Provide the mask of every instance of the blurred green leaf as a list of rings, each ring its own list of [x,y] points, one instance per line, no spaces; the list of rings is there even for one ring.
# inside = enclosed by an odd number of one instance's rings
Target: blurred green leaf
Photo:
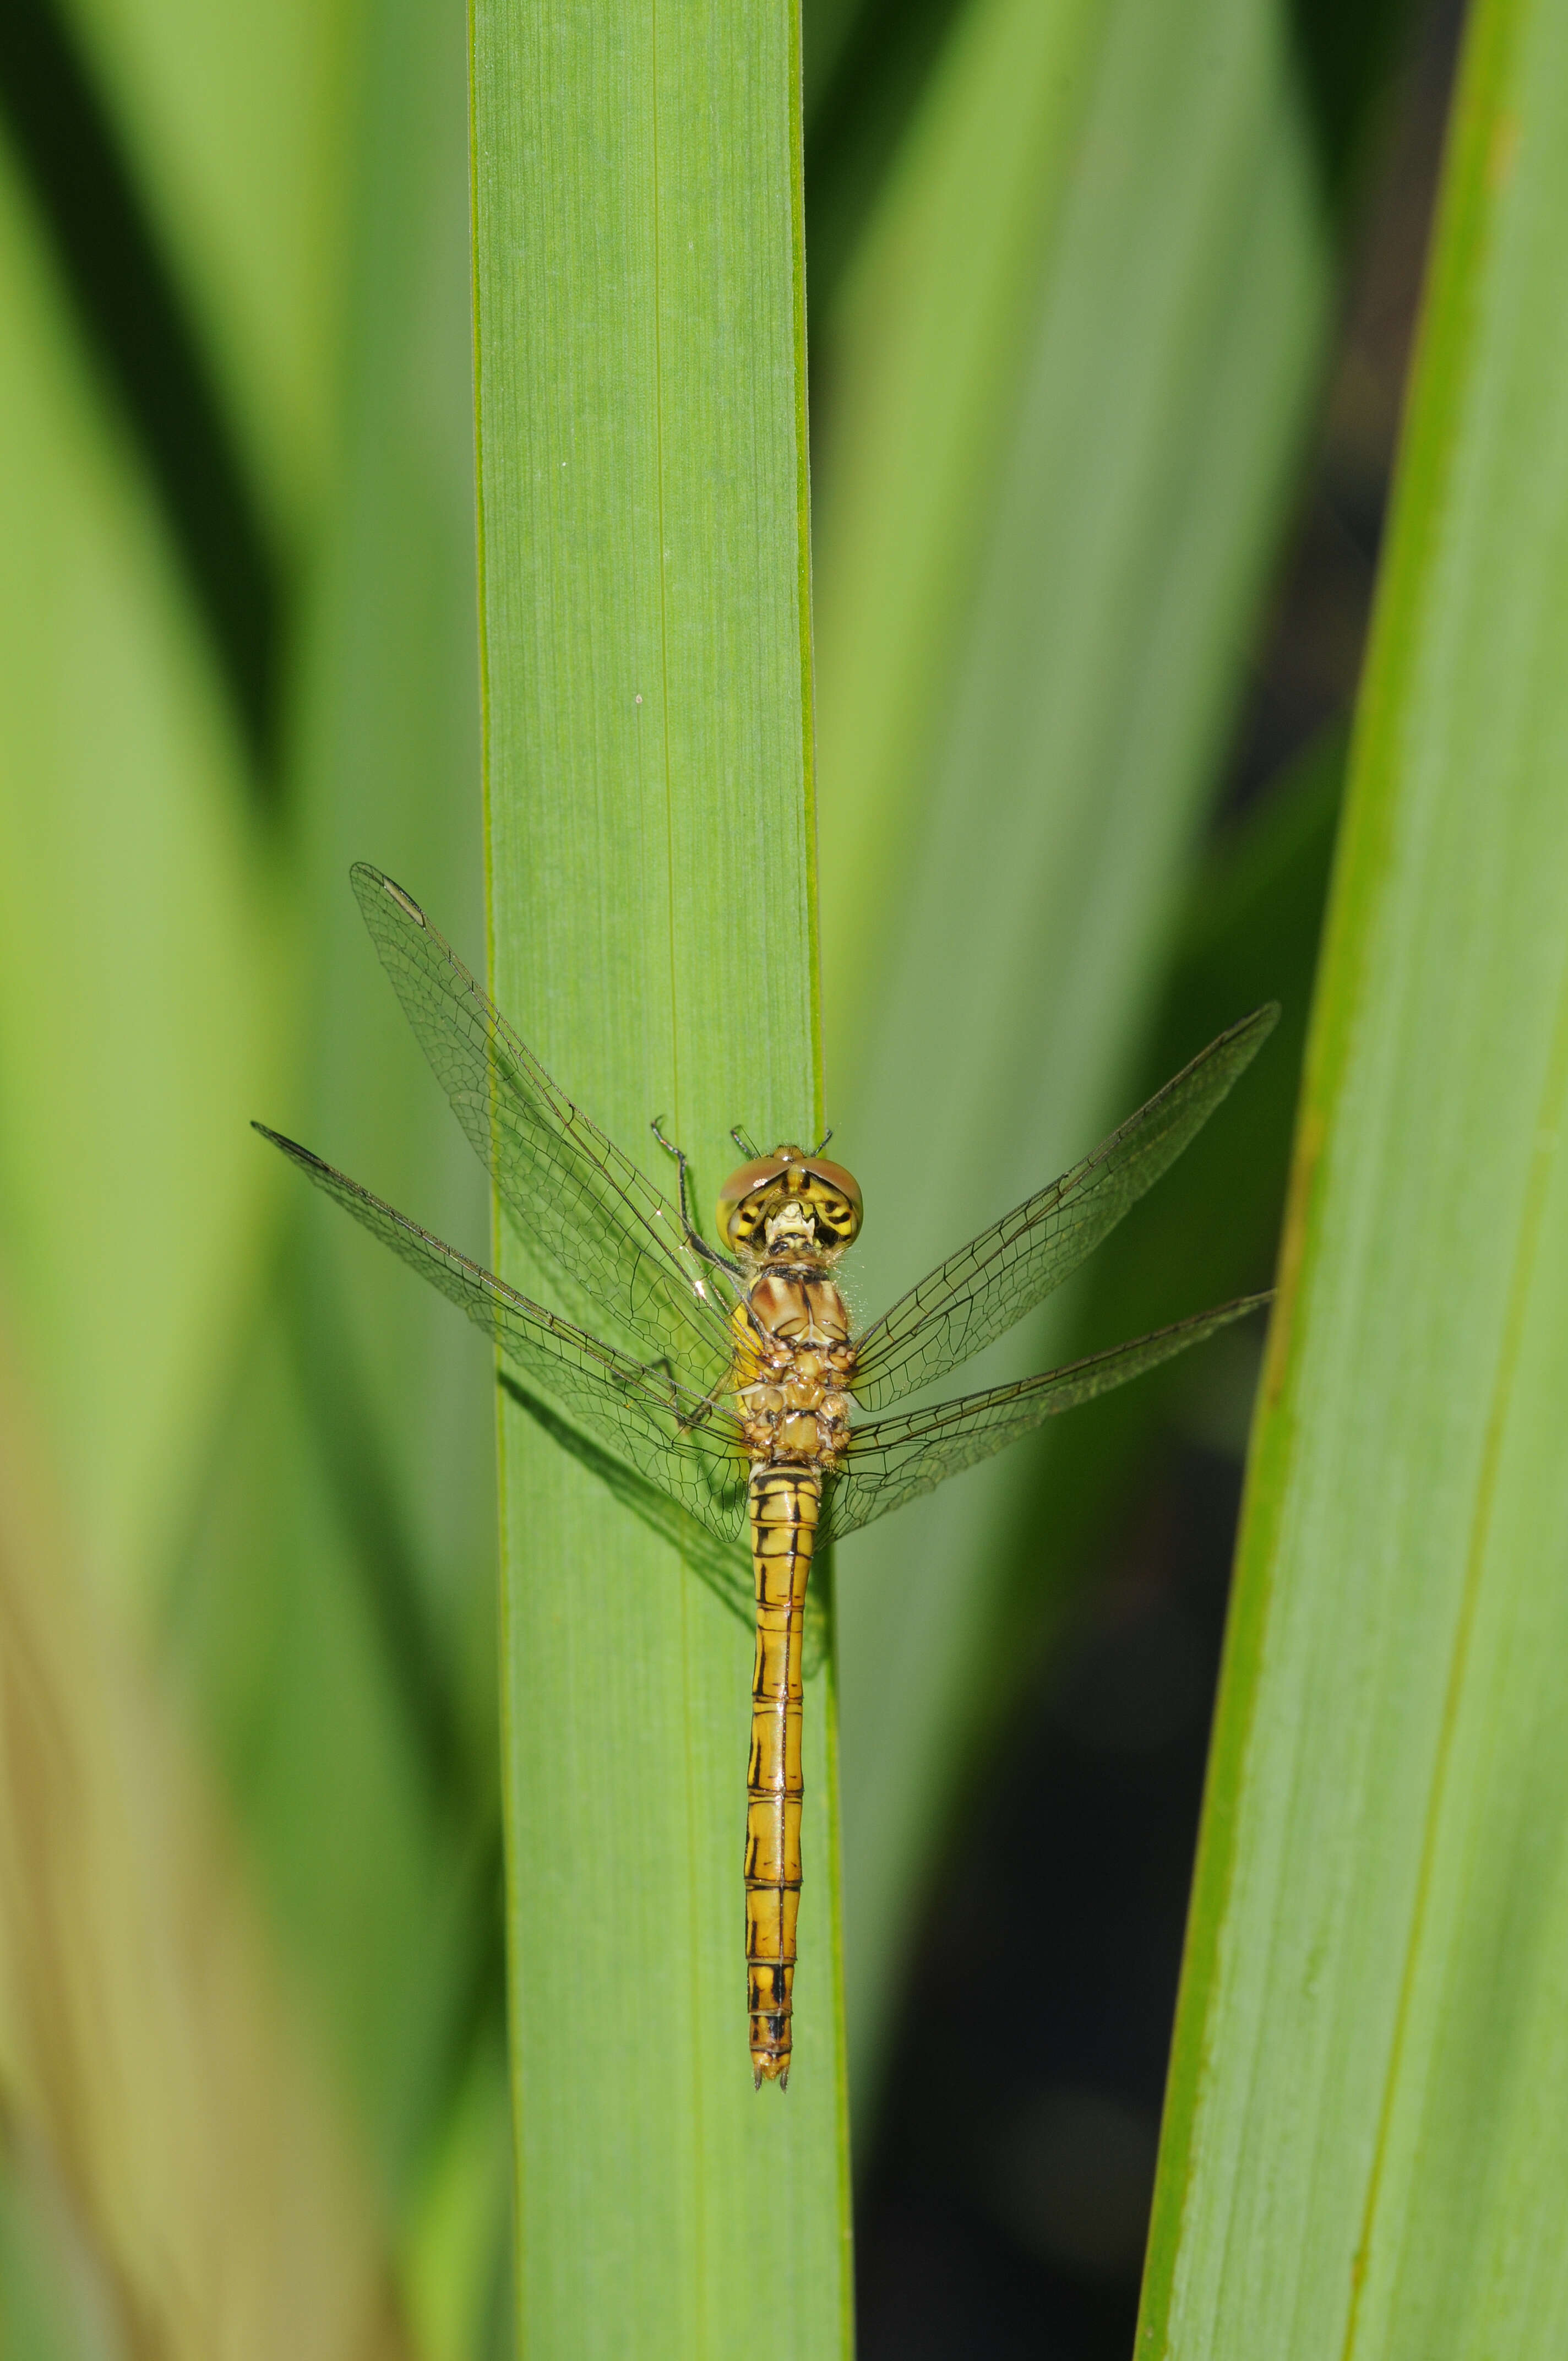
[[[119,126],[171,269],[201,327],[252,477],[286,555],[310,554],[338,443],[345,302],[357,152],[356,109],[366,41],[378,23],[370,0],[273,0],[264,7],[206,5],[206,0],[56,0],[75,29]]]
[[[699,9],[615,6],[479,9],[475,78],[482,556],[494,992],[551,1071],[630,1151],[670,1177],[646,1127],[658,1115],[693,1153],[702,1206],[735,1159],[728,1126],[790,1138],[816,1122],[797,54],[790,10],[753,10],[722,27]],[[788,2090],[753,2092],[746,2035],[740,1872],[751,1649],[735,1617],[592,1474],[509,1406],[501,1418],[512,2035],[518,2125],[521,2337],[530,2354],[827,2355],[848,2347],[847,2162],[837,1968],[832,1680],[827,1667],[806,1694],[805,1865],[794,2075]]]
[[[113,2345],[103,2315],[102,2295],[55,2174],[36,2136],[14,2119],[6,2122],[0,2155],[0,2347],[10,2361],[107,2361]]]
[[[502,2026],[496,2025],[493,2038],[476,2051],[443,2132],[429,2158],[426,2184],[405,2271],[411,2319],[423,2361],[499,2361],[513,2351],[513,2290],[510,2268],[512,2128],[510,2081]]]
[[[1568,2192],[1568,2062],[1563,1992],[1568,1763],[1560,1696],[1568,1608],[1563,1407],[1568,1384],[1568,1167],[1562,1149],[1568,1077],[1568,677],[1561,641],[1568,588],[1568,455],[1560,390],[1568,354],[1563,245],[1568,220],[1568,23],[1560,8],[1484,0],[1471,26],[1387,566],[1357,732],[1298,1140],[1279,1301],[1260,1401],[1168,2108],[1139,2351],[1150,2355],[1555,2356],[1568,2330],[1560,2226]]]
[[[446,1235],[482,1247],[488,1229],[488,1184],[405,1027],[346,883],[350,862],[366,857],[420,884],[458,930],[477,929],[483,917],[466,74],[463,16],[444,0],[378,0],[367,49],[345,409],[321,566],[306,612],[297,768],[305,906],[315,969],[304,1060],[306,1137]],[[402,1283],[370,1243],[313,1202],[300,1208],[306,1249],[296,1291],[302,1360],[328,1381],[317,1395],[323,1430],[339,1461],[358,1459],[407,1554],[414,1589],[409,1608],[488,1784],[495,1730],[493,1392],[488,1373],[428,1289]]]
[[[359,1534],[345,1525],[282,1315],[251,1334],[244,1377],[216,1436],[213,1483],[171,1613],[168,1649],[199,1703],[212,1753],[225,1772],[300,1996],[327,2035],[345,2087],[356,2103],[392,2209],[412,2202],[427,2143],[436,2136],[470,2039],[469,2012],[486,1980],[485,1949],[495,1940],[495,1822],[436,1784],[365,1574]]]
[[[245,1117],[281,1068],[293,1013],[282,972],[277,880],[248,819],[243,752],[146,489],[81,351],[33,216],[0,154],[0,412],[4,424],[0,656],[6,789],[0,802],[0,1180],[5,1264],[26,1359],[41,1388],[91,1563],[139,1610],[155,1593],[185,1516],[200,1463],[206,1406],[219,1385],[256,1272],[258,1230],[276,1182],[247,1148]]]
[[[498,1790],[495,1774],[493,1381],[442,1306],[339,1221],[292,1191],[274,1230],[267,1290],[212,1444],[214,1466],[201,1523],[169,1614],[169,1634],[242,1809],[280,1927],[367,2126],[390,2209],[416,2242],[429,2158],[500,2006]],[[483,1244],[486,1185],[403,1024],[346,884],[349,861],[373,853],[476,915],[481,909],[464,46],[461,18],[438,0],[377,0],[360,99],[339,445],[301,631],[292,765],[302,915],[298,1082],[247,1110],[282,1120],[451,1236]]]
[[[283,588],[272,535],[227,416],[203,333],[162,249],[113,109],[104,99],[67,14],[51,0],[18,0],[0,16],[0,119],[29,190],[39,241],[49,249],[60,291],[71,302],[80,339],[116,399],[120,424],[129,433],[187,579],[194,607],[249,745],[253,783],[269,801],[275,790]]]
[[[1214,0],[1179,17],[1133,0],[1044,12],[1014,0],[979,0],[966,12],[845,285],[825,373],[835,395],[819,529],[824,965],[832,1112],[869,1205],[858,1296],[868,1314],[995,1214],[1069,1163],[1127,1111],[1238,684],[1239,654],[1277,533],[1323,346],[1333,260],[1287,26],[1267,0]],[[1014,1452],[848,1549],[842,1574],[848,1987],[858,2096],[874,2084],[921,1871],[977,1704],[1032,1461]],[[997,1357],[965,1369],[971,1386],[1065,1356],[1072,1290]]]
[[[1141,1103],[1235,1015],[1274,998],[1282,1019],[1255,1064],[1177,1164],[1096,1254],[1075,1301],[1064,1355],[1069,1359],[1269,1283],[1277,1243],[1310,1002],[1343,783],[1344,744],[1335,730],[1212,843],[1195,877],[1135,1097]],[[1179,1364],[1092,1404],[1046,1433],[1017,1509],[993,1631],[970,1692],[968,1741],[979,1759],[1005,1726],[1008,1705],[1033,1675],[1096,1538],[1122,1512],[1175,1409],[1187,1427],[1224,1437],[1240,1455],[1264,1332],[1252,1323],[1190,1365]],[[955,1787],[943,1806],[950,1816],[963,1800]]]
[[[5,1260],[47,1380],[97,1563],[132,1576],[130,1605],[159,1631],[238,1806],[293,1981],[367,2128],[388,2209],[417,2245],[436,2149],[482,2058],[493,2063],[500,2006],[491,1381],[433,1303],[281,1189],[245,1118],[284,1115],[457,1235],[483,1234],[486,1190],[400,1021],[345,889],[347,860],[372,850],[478,916],[480,901],[464,20],[438,0],[252,26],[225,15],[198,26],[133,1],[76,18],[198,339],[235,406],[227,424],[259,504],[299,558],[288,737],[295,843],[256,830],[211,636],[171,556],[180,524],[135,421],[94,382],[98,328],[35,196],[5,197],[6,463],[8,710],[5,948],[0,954]],[[493,2287],[507,2246],[504,2157],[497,2173],[476,2272]]]
[[[408,2353],[370,2193],[313,2052],[280,1988],[223,1816],[137,1642],[85,1580],[66,1507],[55,1491],[52,1451],[21,1396],[6,1334],[0,1334],[0,1728],[6,1774],[0,1785],[0,2109],[11,2176],[5,2207],[30,2198],[36,2235],[54,2214],[55,2255],[35,2246],[32,2264],[53,2283],[36,2287],[32,2320],[9,2314],[7,2334],[51,2333],[76,2351],[154,2354],[172,2361],[269,2361],[284,2352],[312,2361],[355,2352],[369,2361],[400,2361]]]
[[[810,299],[814,324],[832,311],[840,279],[879,197],[909,124],[966,0],[803,0],[803,23],[806,215]],[[822,409],[820,382],[814,390],[814,424]]]

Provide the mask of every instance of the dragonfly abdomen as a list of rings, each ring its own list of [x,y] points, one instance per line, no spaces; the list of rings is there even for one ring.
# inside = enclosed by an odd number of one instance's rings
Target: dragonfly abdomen
[[[756,1630],[745,1863],[748,2002],[754,2080],[787,2081],[791,2052],[792,1993],[801,1872],[802,1753],[802,1629],[822,1492],[821,1474],[815,1466],[774,1463],[755,1467],[751,1479],[751,1523],[755,1582]]]

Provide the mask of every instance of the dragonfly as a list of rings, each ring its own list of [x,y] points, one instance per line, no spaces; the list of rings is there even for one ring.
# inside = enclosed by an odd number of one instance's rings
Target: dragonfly
[[[687,1156],[652,1125],[675,1171],[672,1200],[558,1088],[412,897],[377,868],[359,862],[350,879],[375,947],[422,1048],[522,1242],[563,1308],[549,1309],[438,1238],[309,1149],[258,1123],[254,1126],[335,1202],[466,1313],[573,1428],[728,1545],[751,1545],[755,1638],[743,1867],[749,2043],[754,2082],[788,2083],[801,1866],[803,1638],[813,1554],[1003,1448],[1047,1419],[1138,1377],[1269,1301],[1252,1294],[1054,1369],[928,1405],[896,1409],[1000,1337],[1069,1278],[1190,1141],[1254,1057],[1279,1014],[1270,1003],[1228,1028],[1086,1158],[984,1229],[857,1334],[834,1273],[862,1227],[862,1191],[847,1169],[790,1141],[763,1154],[737,1128],[741,1164],[718,1193],[716,1246],[693,1221]]]

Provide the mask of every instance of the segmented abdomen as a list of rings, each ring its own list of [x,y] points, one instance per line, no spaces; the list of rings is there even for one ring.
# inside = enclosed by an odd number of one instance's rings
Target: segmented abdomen
[[[748,1995],[754,2081],[787,2080],[791,2051],[792,1991],[801,1874],[800,1829],[802,1805],[802,1629],[822,1491],[821,1474],[808,1466],[766,1465],[754,1468],[750,1484],[756,1611],[756,1643],[745,1865]]]

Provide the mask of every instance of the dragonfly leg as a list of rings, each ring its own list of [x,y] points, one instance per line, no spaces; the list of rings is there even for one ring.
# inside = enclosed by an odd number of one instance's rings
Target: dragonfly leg
[[[671,1386],[673,1398],[676,1394],[678,1381],[673,1361],[667,1353],[641,1365],[641,1374],[650,1376],[655,1372],[662,1372]]]
[[[732,1381],[730,1372],[726,1372],[716,1382],[700,1402],[688,1413],[682,1416],[678,1422],[680,1431],[684,1433],[692,1431],[706,1421],[718,1405],[721,1396],[731,1388]]]
[[[677,1184],[678,1204],[682,1224],[689,1242],[696,1238],[690,1219],[687,1194],[687,1176],[688,1159],[685,1151],[666,1137],[662,1127],[662,1118],[653,1118],[650,1126],[657,1143],[676,1162],[678,1178]]]
[[[679,1215],[685,1245],[697,1257],[723,1274],[733,1283],[741,1275],[740,1266],[713,1248],[696,1229],[690,1218],[687,1191],[688,1159],[685,1151],[664,1137],[660,1119],[654,1119],[650,1126],[656,1141],[676,1161],[678,1177],[677,1192]],[[732,1291],[739,1297],[739,1290],[732,1286]]]
[[[692,1410],[679,1416],[676,1422],[678,1433],[687,1433],[703,1423],[717,1407],[728,1383],[728,1372]],[[662,1372],[671,1388],[673,1408],[679,1399],[679,1380],[673,1362],[668,1355],[663,1355],[640,1366],[641,1375],[649,1376]]]

